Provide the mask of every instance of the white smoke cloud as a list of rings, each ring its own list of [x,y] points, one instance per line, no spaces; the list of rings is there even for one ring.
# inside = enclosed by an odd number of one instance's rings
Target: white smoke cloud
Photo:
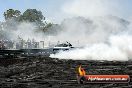
[[[83,23],[84,19],[78,20],[71,20],[64,23],[63,29],[67,31],[63,32],[62,33],[59,37],[73,41],[74,40],[78,40],[86,47],[80,48],[76,48],[72,50],[68,51],[60,51],[59,53],[50,55],[50,57],[54,58],[67,59],[79,59],[84,60],[82,59],[89,60],[111,60],[109,61],[115,60],[119,60],[124,61],[132,59],[132,54],[131,56],[132,50],[132,30],[131,21],[130,23],[120,18],[116,17],[117,16],[121,16],[122,14],[121,9],[123,8],[118,4],[120,4],[118,0],[111,1],[109,0],[75,0],[68,2],[64,5],[62,10],[67,14],[74,16],[81,16],[90,21],[92,22],[86,24],[84,21]]]
[[[15,39],[19,37],[18,36],[23,39],[26,40],[31,39],[35,39],[36,41],[40,41],[44,40],[45,36],[44,38],[44,33],[43,33],[39,30],[37,25],[35,23],[27,22],[21,22],[21,24],[20,22],[18,26],[17,24],[17,30],[13,31],[14,37],[13,39],[17,40]],[[13,36],[12,35],[12,37],[13,37]]]
[[[36,25],[35,25],[31,23],[21,23],[17,26],[17,30],[13,30],[12,37],[14,36],[16,39],[18,35],[24,39],[30,38],[30,39],[34,38],[37,40],[41,40],[46,39],[46,41],[50,41],[54,42],[61,41],[61,42],[68,41],[72,43],[73,45],[78,46],[77,42],[81,46],[83,46],[83,48],[77,48],[73,50],[64,52],[62,51],[54,55],[53,54],[49,57],[64,59],[75,59],[96,60],[128,60],[132,58],[132,35],[131,37],[132,32],[131,27],[132,29],[131,23],[129,26],[127,22],[115,16],[120,16],[119,14],[123,13],[120,10],[121,8],[119,4],[119,0],[115,1],[115,0],[112,1],[108,0],[71,0],[65,4],[62,9],[65,13],[78,18],[75,18],[67,19],[60,24],[63,31],[58,34],[59,35],[53,36],[45,36],[41,33],[37,33],[36,29]],[[82,17],[77,17],[77,16],[81,16]]]
[[[68,36],[70,37],[72,36],[73,39],[78,39],[80,38],[80,41],[84,43],[85,47],[81,48],[76,48],[72,50],[68,51],[62,51],[56,54],[53,54],[49,56],[53,58],[68,59],[72,59],[89,60],[111,60],[109,61],[115,60],[119,60],[123,61],[130,60],[132,57],[131,52],[132,54],[132,36],[130,31],[132,30],[131,27],[131,22],[128,26],[128,22],[125,26],[122,22],[121,19],[118,19],[114,17],[114,19],[104,18],[100,18],[97,20],[94,19],[92,20],[94,24],[90,25],[87,26],[87,25],[83,23],[80,25],[83,25],[83,28],[80,33],[79,31],[77,31],[80,30],[77,23],[72,29],[69,29],[73,27],[71,25],[67,26],[70,28],[66,30],[70,30],[69,31],[71,35],[73,32],[73,35]],[[74,36],[74,34],[75,33],[80,36]],[[66,35],[67,35],[67,32],[61,34]],[[92,28],[91,32],[90,29],[88,28]],[[82,38],[84,39],[81,40],[81,38]],[[85,43],[83,42],[84,40],[85,42]],[[70,24],[72,24],[71,22]],[[70,31],[71,30],[73,31]]]
[[[78,42],[80,46],[87,45],[85,44],[92,43],[90,44],[96,43],[107,42],[107,39],[108,41],[110,35],[113,34],[117,34],[127,30],[126,28],[127,24],[128,23],[122,22],[120,18],[111,16],[109,17],[105,16],[107,17],[96,17],[96,19],[88,18],[87,19],[82,17],[77,17],[69,19],[64,20],[61,25],[61,26],[63,30],[64,31],[60,32],[57,36],[50,36],[51,40],[55,40],[56,42],[56,40],[61,41],[67,41],[71,42],[74,46],[78,46]]]
[[[7,24],[7,22],[5,22],[5,24],[3,28],[4,34],[6,37],[4,37],[4,39],[7,38],[5,39],[11,40],[17,42],[18,42],[19,37],[20,38],[26,41],[29,40],[27,39],[33,40],[33,39],[38,42],[43,41],[47,38],[47,42],[48,40],[47,36],[48,37],[49,36],[44,35],[44,33],[37,27],[39,26],[35,24],[37,23],[29,22],[17,22],[13,20],[12,21],[11,19],[10,24],[15,23],[12,25]]]
[[[49,57],[51,57],[63,59],[71,59],[78,60],[76,59],[85,60],[110,60],[108,61],[116,60],[120,60],[125,61],[123,60],[128,60],[126,53],[125,53],[118,48],[113,46],[110,46],[106,44],[101,44],[101,43],[99,44],[95,44],[88,46],[85,47],[81,49],[76,49],[69,51],[66,52],[66,51],[55,54],[55,55],[53,54]]]
[[[110,37],[110,41],[111,45],[119,48],[120,50],[121,51],[122,51],[128,55],[126,56],[130,59],[132,59],[132,54],[131,56],[132,52],[132,35],[125,34],[123,35],[119,35]]]
[[[16,37],[12,39],[18,38],[18,36],[26,40],[29,38],[32,39],[34,37],[35,33],[36,28],[35,30],[36,27],[35,25],[32,24],[34,23],[25,22],[23,22],[18,25],[17,26],[17,30],[16,30],[12,33],[14,33],[14,37]]]
[[[11,26],[7,25],[6,28],[5,26],[3,31],[5,31],[7,35],[5,36],[7,36],[9,40],[14,40],[12,41],[17,40],[18,36],[19,37],[25,40],[32,39],[38,40],[38,41],[42,39],[43,37],[42,36],[42,32],[41,34],[38,30],[37,32],[38,29],[36,24],[35,23],[27,22],[21,22],[17,23],[16,21],[11,21],[11,23],[16,23],[12,26],[11,24]]]
[[[76,59],[85,60],[103,60],[114,61],[112,60],[120,61],[118,60],[122,61],[126,61],[131,59],[132,57],[131,52],[132,54],[132,37],[131,35],[127,35],[123,34],[125,35],[114,35],[110,36],[108,43],[102,43],[90,44],[82,48],[79,48],[67,51],[60,51],[60,52],[56,54],[51,54],[50,57],[54,58],[67,59],[71,59],[78,60]]]

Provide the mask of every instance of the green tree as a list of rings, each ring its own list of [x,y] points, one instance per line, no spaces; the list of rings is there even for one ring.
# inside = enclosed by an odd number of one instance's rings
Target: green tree
[[[37,26],[36,29],[37,32],[42,32],[46,34],[55,34],[59,31],[57,30],[60,29],[60,26],[56,24],[51,23],[47,23],[45,20],[45,18],[42,13],[42,12],[35,9],[28,9],[23,13],[21,15],[21,12],[19,10],[9,9],[8,10],[4,12],[4,15],[6,22],[4,22],[4,28],[7,29],[9,28],[11,31],[11,29],[13,30],[17,30],[17,25],[19,25],[19,23],[27,21],[28,22],[30,22],[36,25]]]
[[[19,10],[9,9],[5,12],[4,13],[5,20],[12,19],[12,18],[16,18],[20,17],[21,13]]]
[[[51,23],[47,23],[43,28],[44,33],[45,32],[48,31],[49,28],[52,27],[53,24]]]
[[[62,30],[60,25],[58,24],[49,23],[45,24],[45,25],[42,30],[45,34],[50,35],[56,35]]]
[[[41,21],[45,20],[45,18],[42,13],[41,11],[37,11],[36,9],[27,9],[23,14],[20,19],[22,21],[36,22],[43,22]]]

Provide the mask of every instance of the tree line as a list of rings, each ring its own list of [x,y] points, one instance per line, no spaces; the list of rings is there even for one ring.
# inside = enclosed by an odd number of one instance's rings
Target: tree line
[[[56,27],[57,28],[59,28],[59,25],[58,24],[48,23],[47,23],[45,19],[46,19],[46,18],[41,11],[40,11],[36,9],[28,9],[26,10],[22,13],[21,11],[13,9],[9,9],[5,11],[3,15],[4,15],[6,25],[14,25],[14,23],[12,23],[12,20],[16,22],[16,23],[23,22],[28,22],[35,23],[38,27],[38,31],[40,31],[47,34],[48,33],[49,35],[51,31],[51,34],[56,33]],[[53,28],[54,26],[55,28]],[[55,32],[53,32],[54,30]]]

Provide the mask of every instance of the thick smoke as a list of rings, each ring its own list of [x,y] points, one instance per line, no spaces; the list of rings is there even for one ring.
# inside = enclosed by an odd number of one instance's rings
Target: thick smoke
[[[68,41],[76,47],[82,47],[80,48],[76,48],[72,50],[68,51],[62,51],[54,55],[53,54],[49,57],[64,59],[76,59],[97,60],[128,60],[132,58],[132,29],[131,22],[125,20],[121,18],[120,19],[122,12],[120,11],[121,7],[120,5],[119,7],[119,0],[115,1],[115,0],[112,1],[108,0],[73,0],[63,5],[62,9],[65,14],[70,15],[71,18],[66,19],[62,21],[59,25],[59,27],[54,27],[52,28],[61,32],[57,33],[57,35],[53,35],[51,36],[47,34],[46,35],[41,32],[38,32],[37,24],[26,22],[17,23],[12,21],[10,26],[3,25],[5,26],[2,30],[2,32],[6,33],[5,36],[10,39],[14,39],[17,40],[18,36],[26,40],[29,38],[31,39],[33,38],[38,41],[44,40],[46,42],[53,42],[57,43],[57,41],[63,42]]]
[[[3,39],[11,40],[15,42],[18,42],[19,37],[20,38],[26,41],[29,40],[27,39],[38,41],[36,42],[45,41],[46,38],[48,42],[49,41],[48,38],[48,36],[45,36],[43,32],[41,32],[43,31],[39,29],[37,24],[33,22],[23,22],[25,21],[21,22],[18,22],[14,20],[10,19],[12,20],[9,20],[5,22],[4,21],[0,30],[1,31],[0,35],[1,35],[0,39],[4,40]],[[47,43],[46,41],[45,43]]]
[[[123,60],[121,61],[127,60],[131,60],[132,56],[131,54],[132,52],[132,35],[131,30],[132,32],[131,26],[131,22],[129,22],[125,20],[118,17],[117,17],[120,13],[121,15],[119,4],[115,0],[114,3],[115,3],[114,5],[112,0],[112,2],[107,0],[86,0],[82,1],[78,0],[73,0],[73,1],[64,5],[63,8],[64,12],[73,16],[83,16],[78,18],[67,20],[66,20],[62,23],[64,32],[61,33],[61,35],[59,35],[59,38],[68,39],[74,44],[76,44],[72,41],[79,41],[79,45],[84,47],[82,48],[76,48],[72,50],[68,51],[60,51],[59,53],[50,55],[50,57],[64,59],[74,59],[97,60]],[[112,16],[115,15],[117,16]]]
[[[110,61],[115,60],[119,60],[123,61],[130,60],[132,57],[131,52],[132,54],[132,37],[131,35],[127,35],[126,34],[122,35],[113,35],[109,37],[108,43],[102,43],[104,42],[100,43],[88,44],[84,47],[83,48],[79,48],[68,51],[61,51],[58,53],[54,55],[52,53],[51,57],[63,59],[73,59],[88,60],[108,60]]]
[[[89,18],[79,17],[75,17],[70,19],[69,17],[69,19],[65,19],[61,24],[62,31],[56,36],[51,36],[50,39],[52,40],[56,40],[64,42],[67,41],[71,42],[74,46],[83,46],[87,44],[101,43],[103,42],[107,43],[109,38],[111,35],[115,35],[121,33],[122,33],[128,30],[127,26],[129,25],[129,22],[117,17],[111,16],[106,16],[104,17],[96,17],[95,19]]]
[[[82,24],[86,26],[82,26],[87,28],[81,29],[82,32],[81,33],[77,23],[75,30],[77,30],[73,32],[73,34],[76,33],[76,35],[80,35],[73,38],[75,39],[79,39],[79,37],[83,39],[79,41],[83,42],[83,45],[85,44],[85,47],[81,48],[74,49],[69,51],[62,51],[54,55],[51,55],[51,57],[63,59],[77,59],[94,60],[128,60],[132,58],[132,54],[131,56],[132,50],[132,36],[130,34],[131,29],[129,29],[130,24],[128,24],[126,20],[125,24],[121,19],[115,20],[115,17],[114,20],[110,19],[105,20],[97,22],[97,19],[94,24],[95,25],[88,25],[88,28],[86,24]],[[66,33],[65,31],[63,35],[66,35]],[[83,41],[87,42],[88,43],[84,43]],[[69,37],[73,36],[72,35],[68,37],[70,39]],[[93,29],[88,29],[91,28]],[[83,37],[84,36],[86,37]]]
[[[14,36],[16,39],[18,35],[20,37],[25,40],[30,39],[34,39],[38,41],[42,40],[43,38],[41,33],[40,33],[38,28],[36,24],[35,23],[27,22],[22,22],[18,25],[17,26],[17,30],[13,32],[15,36]],[[15,38],[13,38],[13,39],[14,39]],[[17,35],[17,36],[16,36],[16,35]]]

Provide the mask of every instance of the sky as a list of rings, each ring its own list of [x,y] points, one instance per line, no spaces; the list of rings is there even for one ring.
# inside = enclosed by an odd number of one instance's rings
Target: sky
[[[130,20],[128,19],[132,18],[132,0],[0,0],[0,21],[4,21],[3,13],[8,9],[12,9],[21,10],[19,11],[23,12],[27,9],[36,9],[42,11],[44,16],[46,17],[48,21],[54,22],[56,23],[60,23],[63,19],[76,16],[81,16],[85,17],[94,16],[111,15],[113,15],[121,17]]]

